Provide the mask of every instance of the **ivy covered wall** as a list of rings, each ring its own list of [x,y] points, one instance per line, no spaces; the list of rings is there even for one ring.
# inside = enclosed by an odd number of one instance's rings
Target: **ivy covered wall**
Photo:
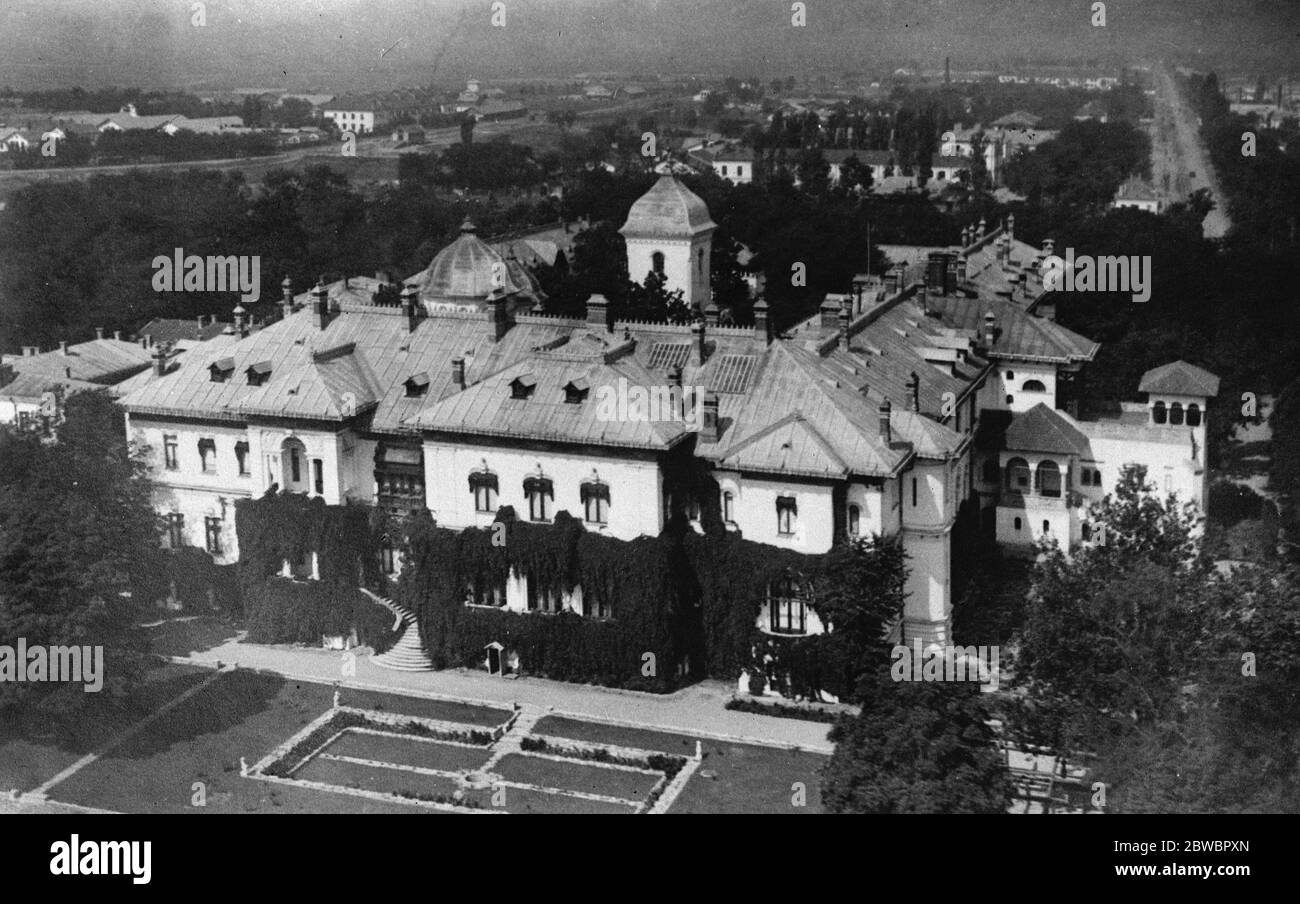
[[[623,541],[593,533],[563,510],[550,525],[521,522],[504,506],[491,527],[457,530],[438,527],[426,511],[395,527],[368,506],[331,506],[295,495],[239,502],[240,583],[252,642],[319,642],[321,634],[339,634],[356,625],[360,641],[384,647],[391,642],[389,614],[357,591],[358,584],[389,596],[416,614],[426,648],[437,667],[482,667],[491,642],[518,656],[525,673],[561,680],[660,692],[706,677],[734,680],[742,670],[769,674],[783,693],[809,695],[820,688],[841,696],[849,694],[866,661],[883,655],[882,625],[902,612],[903,556],[899,543],[843,542],[826,554],[812,556],[748,541],[712,522],[700,536],[678,516],[661,536]],[[797,574],[822,620],[836,626],[830,635],[782,638],[761,632],[756,625],[770,584],[785,574]],[[467,596],[485,603],[518,576],[527,576],[534,597],[568,598],[579,586],[591,614],[514,611],[499,605],[466,605]],[[386,533],[401,548],[401,576],[390,584],[378,570],[380,537]],[[285,561],[294,562],[316,551],[320,581],[297,582],[278,576]]]

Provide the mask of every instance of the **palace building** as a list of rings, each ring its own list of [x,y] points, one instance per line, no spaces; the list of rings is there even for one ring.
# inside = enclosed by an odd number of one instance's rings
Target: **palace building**
[[[1161,487],[1201,503],[1205,496],[1205,411],[1218,379],[1181,361],[1144,377],[1145,405],[1128,404],[1089,420],[1079,414],[1072,392],[1075,375],[1094,358],[1099,345],[1057,324],[1041,297],[1040,261],[1050,252],[1015,240],[1012,219],[1000,229],[970,228],[958,248],[932,250],[923,263],[856,279],[849,293],[829,296],[815,315],[777,335],[760,298],[752,327],[723,326],[707,292],[713,222],[703,201],[669,175],[633,205],[623,228],[632,275],[659,271],[700,313],[691,326],[613,320],[603,297],[593,296],[582,319],[537,313],[541,295],[529,271],[480,240],[471,224],[422,271],[397,286],[357,276],[295,294],[285,285],[281,319],[250,332],[241,309],[228,333],[199,344],[174,360],[162,355],[124,398],[129,435],[151,448],[159,512],[168,519],[168,543],[205,546],[220,563],[237,559],[233,502],[271,489],[373,505],[398,513],[426,508],[444,528],[485,526],[505,504],[530,521],[547,522],[563,509],[584,521],[588,530],[627,540],[659,533],[676,512],[699,524],[702,501],[675,480],[683,462],[708,468],[719,487],[717,516],[747,539],[805,553],[823,553],[842,536],[902,536],[910,567],[901,638],[944,644],[951,630],[953,531],[961,504],[978,503],[985,527],[1013,549],[1048,535],[1067,547],[1086,541],[1088,504],[1112,488],[1123,464],[1144,462]],[[598,403],[603,387],[675,401],[699,386],[699,417],[609,417]],[[507,608],[526,611],[529,587],[507,586]],[[797,621],[800,632],[822,630],[814,612]]]

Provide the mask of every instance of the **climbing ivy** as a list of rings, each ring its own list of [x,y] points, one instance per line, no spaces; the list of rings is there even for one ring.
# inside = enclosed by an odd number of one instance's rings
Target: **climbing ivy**
[[[488,644],[499,643],[507,655],[518,654],[524,672],[556,679],[664,693],[703,676],[732,680],[743,670],[766,676],[784,693],[813,697],[819,689],[847,696],[868,661],[880,661],[883,625],[902,612],[903,555],[898,543],[843,542],[824,555],[807,555],[745,540],[713,520],[700,535],[679,514],[661,536],[624,541],[587,531],[581,522],[562,510],[549,525],[522,522],[505,506],[490,527],[455,530],[439,527],[425,510],[397,527],[366,506],[333,506],[294,495],[239,502],[240,579],[253,642],[310,642],[357,627],[362,643],[391,643],[387,613],[355,590],[360,585],[379,589],[416,614],[424,644],[436,667],[482,668]],[[770,583],[787,574],[796,575],[824,620],[837,626],[829,635],[779,638],[759,630],[758,620]],[[585,599],[611,605],[612,618],[466,604],[510,583],[512,575],[526,576],[536,595],[562,599],[580,586]],[[402,549],[401,577],[388,589],[378,567],[379,537],[386,532]],[[277,576],[283,564],[313,550],[318,554],[320,581],[296,582]]]

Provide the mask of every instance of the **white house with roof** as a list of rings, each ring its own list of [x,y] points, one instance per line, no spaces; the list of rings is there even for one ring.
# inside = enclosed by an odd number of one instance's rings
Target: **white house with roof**
[[[169,520],[168,543],[205,545],[220,562],[237,558],[232,502],[273,488],[403,513],[426,508],[442,526],[464,528],[489,524],[503,505],[530,522],[549,523],[561,509],[581,518],[588,530],[627,540],[659,533],[674,514],[700,526],[708,503],[726,528],[758,542],[805,554],[825,553],[843,536],[901,537],[909,561],[905,606],[894,636],[940,644],[951,638],[953,535],[963,503],[977,504],[1013,546],[1015,517],[1029,537],[1044,521],[1051,536],[1081,538],[1083,511],[1070,492],[1103,493],[1129,460],[1174,468],[1171,489],[1204,495],[1204,406],[1218,380],[1182,362],[1148,373],[1149,424],[1127,409],[1115,423],[1083,421],[1062,411],[1074,374],[1096,355],[1097,345],[1032,309],[1042,252],[1014,239],[1013,228],[967,230],[960,248],[933,250],[922,265],[891,271],[883,285],[864,275],[846,295],[829,296],[815,315],[779,335],[772,330],[765,301],[757,301],[753,327],[723,326],[706,290],[713,223],[703,202],[676,179],[665,177],[631,207],[624,227],[631,274],[657,269],[701,312],[695,324],[611,322],[604,298],[592,296],[583,319],[533,313],[542,295],[523,267],[479,239],[471,223],[421,271],[389,290],[380,279],[352,277],[296,295],[285,285],[281,319],[251,332],[241,308],[228,332],[198,344],[177,361],[162,360],[122,398],[130,437],[151,448],[158,510]],[[795,583],[770,588],[758,629],[786,636],[826,630]],[[477,589],[467,604],[548,610],[528,574],[513,574],[505,587]],[[704,465],[718,485],[717,502],[707,503],[674,477],[683,461]],[[649,406],[611,417],[610,392],[646,399]],[[587,613],[580,589],[556,605]],[[309,578],[311,568],[288,562],[289,571]]]
[[[1131,176],[1125,182],[1121,184],[1112,203],[1112,208],[1123,208],[1128,207],[1146,211],[1153,214],[1159,214],[1163,206],[1161,196],[1149,182],[1137,176]]]

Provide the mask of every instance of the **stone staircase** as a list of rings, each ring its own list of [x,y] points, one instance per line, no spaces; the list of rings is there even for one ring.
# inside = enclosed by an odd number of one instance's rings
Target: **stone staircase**
[[[393,646],[383,653],[373,655],[370,660],[380,667],[393,670],[410,672],[434,670],[433,662],[423,647],[416,618],[410,611],[387,599],[361,587],[361,592],[368,596],[374,602],[385,607],[393,613],[396,619],[393,630],[402,630],[401,635]]]

